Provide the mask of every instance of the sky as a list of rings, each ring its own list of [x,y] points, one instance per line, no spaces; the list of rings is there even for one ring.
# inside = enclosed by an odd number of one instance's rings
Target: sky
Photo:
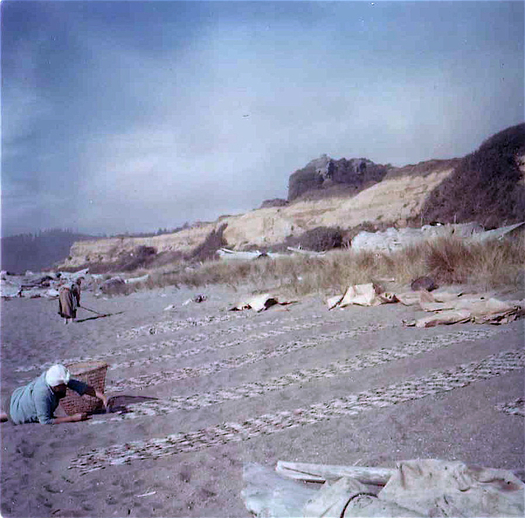
[[[474,151],[487,137],[524,120],[524,3],[497,1],[420,2],[192,1],[42,1],[4,0],[0,5],[1,12],[2,236],[62,227],[89,234],[146,232],[253,210],[268,198],[286,198],[289,175],[324,153],[336,159],[365,157],[378,163],[400,166],[430,159],[460,157]]]

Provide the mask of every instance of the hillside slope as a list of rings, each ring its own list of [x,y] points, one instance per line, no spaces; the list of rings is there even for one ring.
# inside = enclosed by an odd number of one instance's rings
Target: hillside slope
[[[409,219],[417,216],[427,194],[451,173],[456,162],[452,161],[431,161],[393,171],[382,181],[350,198],[332,197],[309,201],[297,201],[282,207],[261,208],[240,215],[224,217],[217,221],[182,230],[176,233],[150,237],[121,237],[78,242],[71,247],[70,254],[62,266],[71,268],[104,262],[116,262],[125,254],[131,253],[139,246],[154,247],[158,253],[175,251],[187,254],[204,241],[208,234],[227,223],[223,236],[230,247],[239,249],[250,246],[271,246],[282,242],[289,236],[299,236],[308,230],[321,226],[353,227],[364,221],[391,221],[403,226]]]
[[[117,263],[124,255],[131,254],[139,247],[154,247],[157,253],[168,252],[175,252],[188,253],[204,241],[208,234],[216,228],[216,223],[210,223],[188,228],[172,234],[166,234],[148,237],[114,237],[76,242],[72,245],[68,256],[60,266],[66,268],[73,268],[90,264],[105,263]]]
[[[415,175],[410,169],[400,168],[394,177],[385,179],[349,198],[335,197],[309,201],[298,201],[285,207],[254,210],[243,215],[223,220],[229,225],[224,232],[224,237],[231,246],[240,247],[249,245],[270,246],[284,241],[287,236],[297,236],[308,230],[321,226],[338,226],[345,229],[356,226],[365,221],[389,221],[403,226],[409,219],[417,217],[427,194],[453,172],[454,161],[431,161],[426,168],[425,163],[419,164],[420,168]]]
[[[525,124],[521,124],[502,131],[485,141],[478,150],[462,159],[452,174],[431,192],[422,209],[425,219],[440,221],[444,223],[477,221],[486,227],[493,227],[523,221],[525,213]]]
[[[345,161],[340,163],[351,173],[349,185],[343,185],[343,191],[333,190],[333,180],[324,195],[306,199],[303,192],[291,202],[257,209],[240,215],[223,217],[216,221],[170,234],[148,238],[115,238],[74,243],[64,266],[70,267],[87,266],[91,263],[116,261],[124,254],[130,254],[139,246],[154,247],[157,253],[166,252],[189,253],[203,242],[209,234],[227,224],[222,235],[230,248],[269,247],[282,243],[289,237],[297,237],[309,230],[322,226],[349,229],[365,222],[392,224],[398,226],[436,221],[445,222],[461,222],[476,221],[489,227],[522,220],[525,209],[524,165],[525,161],[525,123],[503,131],[484,142],[477,151],[463,158],[427,161],[398,168],[379,166],[368,161]],[[305,171],[317,175],[329,170],[330,158],[322,157],[309,163]],[[363,164],[370,170],[370,176],[354,175]],[[360,190],[361,180],[372,185]],[[304,186],[297,187],[297,173],[294,180],[297,194]],[[322,190],[314,187],[313,192]]]

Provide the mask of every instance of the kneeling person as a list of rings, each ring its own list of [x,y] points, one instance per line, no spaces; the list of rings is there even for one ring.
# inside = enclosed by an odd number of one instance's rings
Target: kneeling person
[[[105,395],[84,382],[70,378],[70,372],[62,365],[58,364],[53,366],[26,386],[16,389],[10,397],[9,416],[1,413],[0,420],[5,421],[10,418],[14,424],[18,424],[38,422],[42,424],[58,424],[68,422],[82,421],[88,419],[88,413],[78,413],[71,416],[54,417],[54,413],[58,406],[61,399],[65,397],[67,387],[81,395],[86,394],[99,399],[107,406],[107,399]]]

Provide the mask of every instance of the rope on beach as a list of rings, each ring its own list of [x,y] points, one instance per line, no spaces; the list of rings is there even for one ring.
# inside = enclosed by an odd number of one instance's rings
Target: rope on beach
[[[135,377],[131,377],[115,381],[107,387],[107,391],[121,391],[125,389],[143,388],[171,381],[177,381],[185,379],[206,376],[230,369],[235,369],[269,359],[282,356],[300,350],[311,348],[334,341],[347,339],[377,331],[386,328],[381,324],[361,326],[356,328],[317,336],[313,338],[302,340],[293,340],[269,349],[253,352],[223,360],[216,361],[194,368],[187,367],[171,371],[160,371]]]
[[[161,400],[148,401],[129,405],[127,413],[103,420],[90,421],[90,425],[136,418],[143,416],[159,416],[181,410],[193,410],[214,405],[218,405],[229,401],[257,397],[273,391],[283,390],[291,386],[343,375],[385,364],[389,362],[418,355],[459,343],[470,342],[491,337],[503,331],[499,329],[485,329],[487,330],[465,331],[456,332],[434,337],[430,337],[418,340],[388,349],[384,348],[367,354],[361,354],[354,357],[333,362],[325,367],[319,367],[296,370],[282,376],[272,378],[265,382],[246,383],[237,387],[186,396],[179,396],[171,397]]]
[[[482,360],[460,365],[450,369],[432,372],[426,376],[409,379],[392,385],[334,399],[328,402],[314,404],[309,407],[258,416],[239,423],[231,422],[205,428],[194,432],[182,433],[141,441],[136,441],[93,450],[79,455],[73,459],[69,468],[79,470],[82,475],[112,465],[124,465],[138,460],[155,459],[186,452],[198,451],[208,447],[242,441],[263,435],[277,433],[291,428],[318,423],[335,418],[355,416],[367,411],[444,393],[467,386],[473,382],[490,379],[525,367],[525,351],[520,350],[505,352],[489,356]]]

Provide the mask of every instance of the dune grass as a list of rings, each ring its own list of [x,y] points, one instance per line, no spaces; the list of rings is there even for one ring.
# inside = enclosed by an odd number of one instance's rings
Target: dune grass
[[[228,285],[234,289],[247,284],[259,291],[278,290],[298,296],[316,293],[326,295],[341,293],[350,285],[371,282],[381,283],[387,281],[400,285],[406,285],[419,276],[426,275],[432,277],[439,285],[472,284],[481,289],[521,289],[524,277],[525,247],[523,241],[491,241],[479,243],[463,241],[457,238],[442,238],[415,245],[394,253],[356,252],[349,249],[332,251],[321,257],[292,256],[275,259],[264,258],[250,261],[208,261],[195,268],[181,262],[166,266],[161,269],[136,272],[136,275],[151,274],[146,282],[122,287],[120,292],[129,293],[138,289],[185,285],[194,289],[216,284]]]

